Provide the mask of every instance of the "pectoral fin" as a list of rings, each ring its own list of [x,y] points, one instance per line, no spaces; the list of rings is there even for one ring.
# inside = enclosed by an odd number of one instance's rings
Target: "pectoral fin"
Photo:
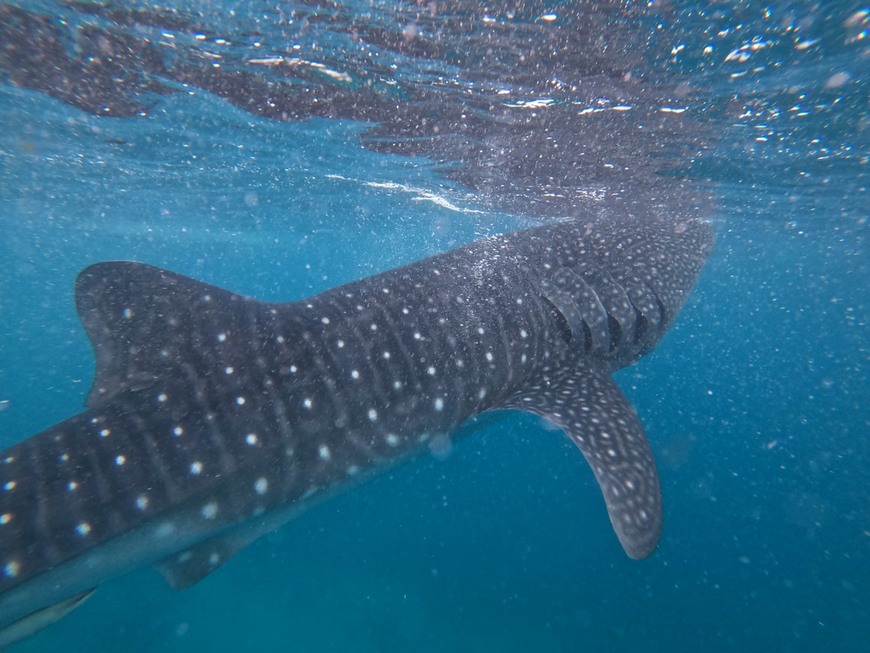
[[[632,558],[641,559],[649,555],[656,547],[662,528],[661,496],[658,475],[648,442],[633,408],[607,372],[590,367],[565,375],[542,379],[511,398],[499,407],[524,410],[546,418],[561,428],[577,445],[592,468],[605,500],[610,520],[625,551]]]
[[[0,649],[32,635],[62,618],[83,603],[94,593],[95,589],[91,589],[47,607],[35,611],[4,628],[0,633]]]

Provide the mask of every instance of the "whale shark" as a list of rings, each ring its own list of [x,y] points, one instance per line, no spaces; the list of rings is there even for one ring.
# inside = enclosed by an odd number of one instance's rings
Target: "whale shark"
[[[140,262],[99,262],[82,270],[75,283],[75,306],[95,352],[95,376],[84,411],[0,452],[0,647],[28,636],[79,606],[102,583],[138,566],[156,565],[173,588],[186,588],[211,573],[256,538],[280,526],[314,502],[428,448],[468,420],[488,411],[517,410],[536,414],[560,428],[578,446],[599,484],[613,528],[628,557],[642,559],[655,549],[663,527],[660,482],[647,439],[634,410],[611,376],[651,351],[671,325],[693,287],[714,242],[710,225],[697,219],[639,219],[572,219],[488,238],[300,300],[283,303],[263,302]]]

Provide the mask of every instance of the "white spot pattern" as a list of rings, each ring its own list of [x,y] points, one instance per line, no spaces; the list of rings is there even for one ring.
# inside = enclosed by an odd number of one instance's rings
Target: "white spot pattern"
[[[21,567],[20,563],[16,560],[11,560],[4,565],[4,575],[9,578],[14,578],[18,576],[20,572]]]

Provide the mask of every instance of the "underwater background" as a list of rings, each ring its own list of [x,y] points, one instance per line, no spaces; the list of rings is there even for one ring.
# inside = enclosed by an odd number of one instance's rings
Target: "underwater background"
[[[870,252],[867,198],[870,10],[858,2],[768,2],[261,2],[18,2],[0,6],[0,447],[8,446],[80,411],[94,372],[91,349],[74,310],[72,286],[79,269],[109,258],[140,260],[265,300],[290,301],[489,235],[574,215],[696,215],[712,221],[718,242],[699,283],[669,334],[650,356],[615,375],[645,425],[660,470],[666,523],[659,549],[644,562],[627,559],[615,538],[593,476],[573,443],[538,419],[518,412],[479,421],[442,457],[420,457],[317,507],[260,540],[191,589],[175,593],[152,569],[141,569],[108,583],[71,615],[13,649],[17,651],[292,651],[297,652],[488,651],[864,651],[870,638]]]

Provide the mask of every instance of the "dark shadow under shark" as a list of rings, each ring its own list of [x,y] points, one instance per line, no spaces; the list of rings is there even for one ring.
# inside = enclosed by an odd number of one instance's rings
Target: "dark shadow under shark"
[[[570,221],[490,238],[293,303],[265,303],[137,262],[104,262],[86,268],[76,281],[76,307],[96,352],[96,376],[85,411],[0,453],[0,646],[28,635],[73,609],[101,582],[134,567],[155,563],[175,588],[194,584],[260,535],[282,524],[314,499],[416,452],[484,410],[519,409],[539,415],[559,426],[582,451],[600,485],[614,529],[628,556],[642,559],[655,549],[662,527],[659,479],[642,426],[610,374],[650,352],[671,324],[695,282],[714,241],[708,224],[692,220]]]

